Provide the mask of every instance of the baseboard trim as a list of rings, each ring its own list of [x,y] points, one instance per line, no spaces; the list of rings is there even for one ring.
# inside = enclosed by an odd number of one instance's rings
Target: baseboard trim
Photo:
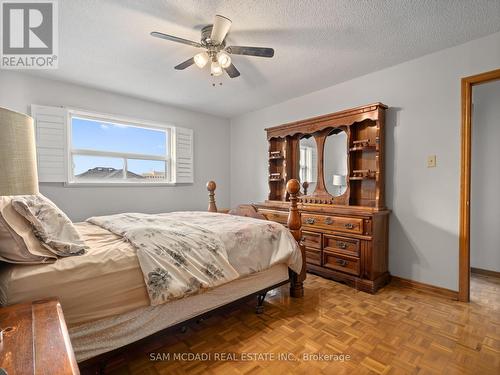
[[[500,278],[500,272],[496,271],[489,270],[478,268],[471,267],[471,273],[480,274],[480,275],[489,276],[493,277]]]
[[[395,276],[392,276],[392,282],[398,285],[410,288],[416,290],[432,294],[441,296],[447,298],[447,299],[458,300],[458,291],[455,291],[448,289],[432,285],[423,283],[416,281]]]

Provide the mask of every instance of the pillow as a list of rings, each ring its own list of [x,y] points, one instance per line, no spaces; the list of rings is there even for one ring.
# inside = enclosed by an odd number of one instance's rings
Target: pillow
[[[0,196],[0,261],[11,263],[28,264],[53,263],[57,257],[51,252],[47,248],[33,233],[30,223],[14,210],[11,204],[12,196]]]
[[[31,223],[35,235],[47,245],[57,256],[66,256],[81,255],[85,253],[86,246],[80,235],[69,218],[51,201],[47,198],[40,194],[34,195],[17,196],[12,198],[12,205],[16,211]]]

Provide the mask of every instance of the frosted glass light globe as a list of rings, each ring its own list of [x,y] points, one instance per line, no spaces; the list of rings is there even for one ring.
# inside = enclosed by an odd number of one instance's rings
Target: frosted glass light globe
[[[196,65],[200,68],[203,68],[207,63],[209,59],[208,53],[206,52],[202,52],[197,54],[194,56],[194,61]]]
[[[213,61],[211,64],[211,74],[214,76],[220,76],[223,72],[223,70],[221,66],[217,61]]]
[[[225,52],[222,51],[218,53],[217,59],[222,68],[228,68],[231,64],[231,57]]]

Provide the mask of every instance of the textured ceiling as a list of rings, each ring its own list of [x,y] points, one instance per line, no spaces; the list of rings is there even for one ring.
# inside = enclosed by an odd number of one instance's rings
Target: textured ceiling
[[[222,116],[229,117],[250,111],[322,88],[445,48],[453,46],[500,30],[500,0],[274,0],[176,0],[172,1],[104,0],[60,0],[60,52],[59,69],[54,71],[34,71],[30,74],[72,82]],[[196,48],[150,37],[149,33],[154,30],[199,41],[201,26],[211,23],[216,12],[230,18],[234,21],[228,39],[229,44],[274,47],[276,52],[274,59],[240,56],[233,56],[233,62],[243,75],[231,80],[225,75],[218,79],[222,86],[213,87],[208,67],[201,71],[195,65],[183,71],[173,70],[174,66],[197,53]]]

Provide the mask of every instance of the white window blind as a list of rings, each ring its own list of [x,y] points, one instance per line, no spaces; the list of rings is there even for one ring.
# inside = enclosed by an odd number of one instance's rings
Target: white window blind
[[[67,135],[66,137],[67,109],[60,107],[54,107],[35,105],[31,105],[31,115],[34,119],[37,151],[37,162],[39,182],[66,182],[67,158]]]
[[[184,128],[176,127],[174,131],[175,133],[175,183],[194,183],[193,162],[193,130]]]

